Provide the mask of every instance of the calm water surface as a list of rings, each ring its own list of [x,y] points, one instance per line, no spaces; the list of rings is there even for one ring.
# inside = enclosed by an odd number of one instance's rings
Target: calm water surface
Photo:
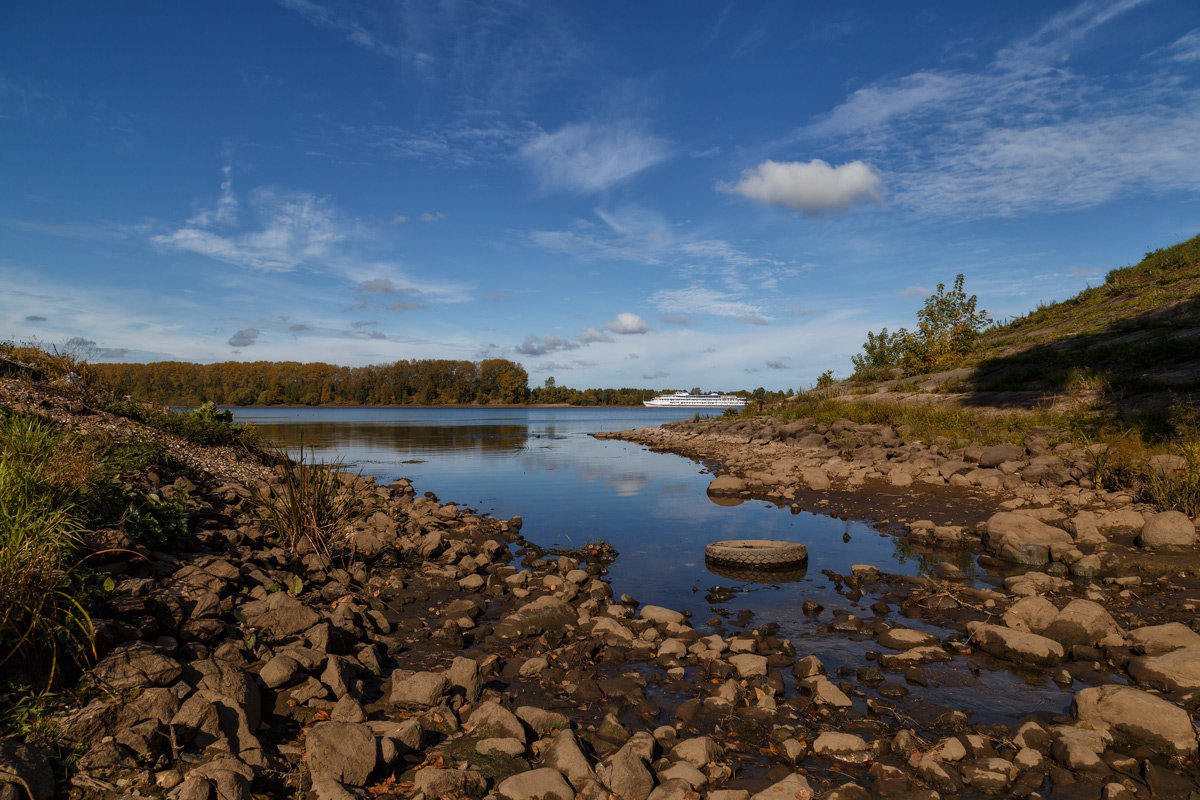
[[[385,484],[407,476],[419,492],[433,491],[442,502],[453,502],[503,519],[520,514],[525,538],[544,546],[576,547],[596,538],[611,543],[621,553],[609,571],[615,594],[629,593],[642,602],[691,611],[697,624],[714,616],[704,595],[716,585],[744,590],[720,607],[731,612],[753,611],[756,623],[779,622],[786,634],[806,638],[797,648],[817,653],[831,669],[843,664],[862,667],[864,651],[879,648],[874,642],[818,635],[817,628],[831,619],[827,611],[818,623],[800,613],[800,604],[810,597],[829,609],[844,608],[867,619],[873,613],[835,592],[821,569],[847,574],[852,564],[869,562],[887,571],[916,574],[920,567],[898,540],[863,524],[780,508],[760,501],[718,506],[705,493],[711,476],[694,461],[624,442],[595,440],[589,433],[642,427],[693,417],[695,410],[628,408],[516,408],[512,409],[406,408],[234,409],[238,421],[254,422],[266,439],[296,452],[302,444],[324,460],[340,459]],[[788,583],[765,585],[741,583],[707,571],[703,552],[707,542],[737,538],[761,538],[803,542],[809,549],[808,573]],[[1054,706],[1065,704],[1055,687],[1028,687],[1005,672],[985,672],[972,686],[935,689],[938,701],[952,704],[987,688],[997,690],[991,704],[998,719],[1038,701]],[[918,620],[902,620],[905,625],[922,626]]]

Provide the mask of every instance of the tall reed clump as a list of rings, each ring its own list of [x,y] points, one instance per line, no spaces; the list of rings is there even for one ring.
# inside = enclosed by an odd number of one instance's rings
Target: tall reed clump
[[[37,418],[0,411],[0,666],[16,658],[39,670],[52,683],[61,655],[79,653],[90,643],[91,621],[80,599],[81,587],[73,565],[83,530],[82,512],[72,498],[90,481],[94,465],[89,447]]]
[[[365,490],[358,477],[346,474],[340,461],[329,464],[312,460],[316,457],[301,446],[298,459],[294,459],[282,450],[276,451],[278,465],[275,470],[275,481],[264,484],[251,481],[252,497],[260,524],[294,552],[301,554],[313,552],[328,558],[344,548],[350,537],[352,523],[360,514]]]

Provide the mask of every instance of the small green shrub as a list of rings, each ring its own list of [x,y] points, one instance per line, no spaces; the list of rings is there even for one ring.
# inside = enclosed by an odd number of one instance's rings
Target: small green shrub
[[[210,401],[188,412],[178,412],[157,410],[133,401],[124,400],[111,402],[104,406],[104,411],[138,421],[150,427],[180,436],[195,444],[255,447],[259,442],[257,430],[250,426],[233,422],[232,412],[220,410]]]
[[[821,389],[832,387],[835,382],[832,370],[826,370],[817,377],[816,384],[816,388]]]

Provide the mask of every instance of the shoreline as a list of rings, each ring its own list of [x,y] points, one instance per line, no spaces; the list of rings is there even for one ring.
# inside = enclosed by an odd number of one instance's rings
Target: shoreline
[[[1115,783],[1134,796],[1166,796],[1196,782],[1192,687],[1161,688],[1170,644],[1196,633],[1129,624],[1135,611],[1143,623],[1184,613],[1195,583],[1123,574],[1120,560],[1079,589],[1060,576],[1090,555],[1123,552],[1131,530],[1091,537],[1081,485],[1032,488],[1020,477],[1038,456],[1026,453],[1014,487],[1013,531],[978,531],[963,509],[990,510],[988,489],[955,480],[957,466],[941,486],[962,496],[948,506],[918,469],[906,481],[867,464],[913,464],[873,452],[884,432],[845,428],[837,432],[865,436],[846,461],[827,432],[791,430],[786,437],[732,429],[746,420],[680,422],[601,438],[623,438],[718,465],[712,492],[835,513],[895,506],[877,488],[912,498],[911,511],[875,520],[910,538],[1048,558],[1041,568],[969,588],[950,571],[931,577],[892,576],[868,564],[828,578],[862,611],[858,615],[814,610],[831,634],[872,646],[859,668],[830,674],[800,639],[785,641],[770,622],[717,616],[707,622],[611,593],[602,552],[551,555],[521,537],[521,519],[498,520],[420,495],[407,479],[385,486],[360,478],[369,505],[356,525],[353,560],[343,563],[283,550],[253,521],[249,466],[232,453],[205,451],[197,459],[222,459],[225,469],[203,467],[198,480],[162,478],[162,496],[183,496],[198,509],[188,536],[169,550],[136,549],[143,557],[104,565],[116,590],[95,613],[104,652],[91,677],[101,691],[59,719],[66,736],[85,745],[67,790],[74,797],[119,797],[141,792],[185,799],[304,792],[311,797],[585,797],[861,800],[866,797],[1071,796],[1082,790],[1120,799]],[[1044,683],[1065,673],[1076,700],[1066,716],[1031,712],[1019,726],[972,722],[970,708],[940,708],[921,700],[921,685],[944,679],[945,663],[969,681],[973,669],[1004,670]],[[22,745],[19,775],[44,780],[35,749]],[[895,612],[943,631],[939,637],[903,624]],[[1069,504],[1071,515],[1014,513]],[[1130,504],[1104,497],[1118,515]],[[1093,553],[1068,554],[1091,539]],[[851,467],[837,475],[835,457]]]

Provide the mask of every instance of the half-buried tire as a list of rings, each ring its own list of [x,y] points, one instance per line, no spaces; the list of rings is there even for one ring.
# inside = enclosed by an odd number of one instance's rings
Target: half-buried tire
[[[808,554],[806,546],[799,543],[775,540],[726,540],[707,544],[705,552],[706,560],[714,564],[741,569],[758,570],[780,570],[791,569],[807,564]]]

